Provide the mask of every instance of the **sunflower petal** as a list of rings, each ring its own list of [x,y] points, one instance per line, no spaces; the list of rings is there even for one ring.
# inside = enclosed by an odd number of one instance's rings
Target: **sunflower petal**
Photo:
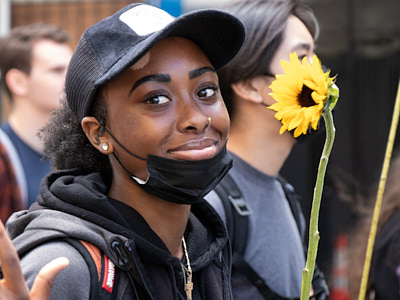
[[[330,71],[325,72],[322,70],[321,63],[316,55],[313,56],[311,63],[309,63],[306,57],[300,61],[296,53],[290,53],[289,57],[289,61],[280,61],[285,74],[276,75],[276,79],[271,83],[270,88],[272,92],[270,94],[277,102],[267,108],[276,111],[275,118],[281,121],[282,125],[280,129],[281,134],[287,130],[289,131],[294,130],[294,136],[297,137],[302,134],[306,134],[310,128],[317,129],[322,112],[328,97],[332,97],[333,107],[338,96],[338,91],[336,86],[334,86],[334,78],[329,77]],[[307,100],[302,100],[308,92],[304,93],[303,90],[306,87],[311,90],[311,99]],[[310,103],[316,104],[310,106]]]

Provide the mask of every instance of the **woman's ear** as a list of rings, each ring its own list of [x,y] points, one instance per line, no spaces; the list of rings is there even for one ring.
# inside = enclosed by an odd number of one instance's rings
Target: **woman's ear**
[[[262,103],[264,99],[263,96],[259,80],[261,79],[258,77],[250,79],[242,80],[238,82],[232,84],[231,87],[236,94],[242,99],[256,103]],[[265,81],[264,84],[265,86]]]
[[[28,93],[28,89],[27,85],[28,79],[29,76],[20,70],[14,68],[9,70],[6,74],[5,79],[7,85],[12,94],[16,96],[23,97],[27,95]]]
[[[109,139],[109,135],[105,132],[103,127],[98,121],[95,117],[84,117],[81,122],[81,125],[87,137],[91,143],[97,150],[106,155],[113,153],[113,147],[112,143]]]

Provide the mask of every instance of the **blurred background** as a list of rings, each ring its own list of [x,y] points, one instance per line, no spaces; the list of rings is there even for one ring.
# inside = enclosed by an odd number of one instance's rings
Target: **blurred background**
[[[340,89],[340,98],[334,112],[336,135],[334,147],[329,161],[321,209],[319,227],[321,234],[318,256],[318,263],[327,276],[333,289],[338,280],[335,273],[343,262],[340,258],[347,245],[347,235],[356,222],[360,212],[375,194],[376,184],[379,178],[385,151],[400,74],[400,0],[306,0],[316,15],[321,27],[320,37],[317,41],[317,53],[324,65],[331,69],[331,75],[338,74],[337,83]],[[132,2],[145,2],[162,8],[177,16],[182,13],[196,9],[209,7],[218,8],[230,0],[164,0],[142,1],[112,0],[0,0],[0,38],[12,27],[38,22],[48,22],[62,26],[72,35],[71,46],[74,47],[85,29],[96,22]],[[314,138],[296,146],[284,167],[283,174],[293,185],[301,196],[304,213],[308,220],[316,174],[325,136],[321,134]],[[8,104],[7,99],[1,95],[0,122],[7,118]],[[395,154],[399,146],[398,137],[395,142]]]

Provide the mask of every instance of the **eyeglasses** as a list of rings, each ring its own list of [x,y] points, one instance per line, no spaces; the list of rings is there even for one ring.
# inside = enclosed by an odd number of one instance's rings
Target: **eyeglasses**
[[[275,77],[275,75],[270,73],[271,72],[265,72],[267,73],[263,73],[262,75],[270,77]]]
[[[275,79],[276,74],[273,74],[269,72],[262,73],[263,76],[274,77]],[[329,70],[325,65],[321,65],[321,67],[323,71],[324,72],[330,71]]]

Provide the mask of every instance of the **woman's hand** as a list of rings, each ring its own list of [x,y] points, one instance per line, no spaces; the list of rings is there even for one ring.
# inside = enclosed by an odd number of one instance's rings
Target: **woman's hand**
[[[0,281],[0,299],[5,300],[24,299],[45,300],[49,298],[52,286],[55,278],[60,271],[66,267],[69,263],[68,259],[64,257],[60,257],[55,259],[43,267],[38,274],[30,292],[23,276],[18,255],[6,231],[2,222],[0,220],[0,258],[3,276],[4,276]]]

